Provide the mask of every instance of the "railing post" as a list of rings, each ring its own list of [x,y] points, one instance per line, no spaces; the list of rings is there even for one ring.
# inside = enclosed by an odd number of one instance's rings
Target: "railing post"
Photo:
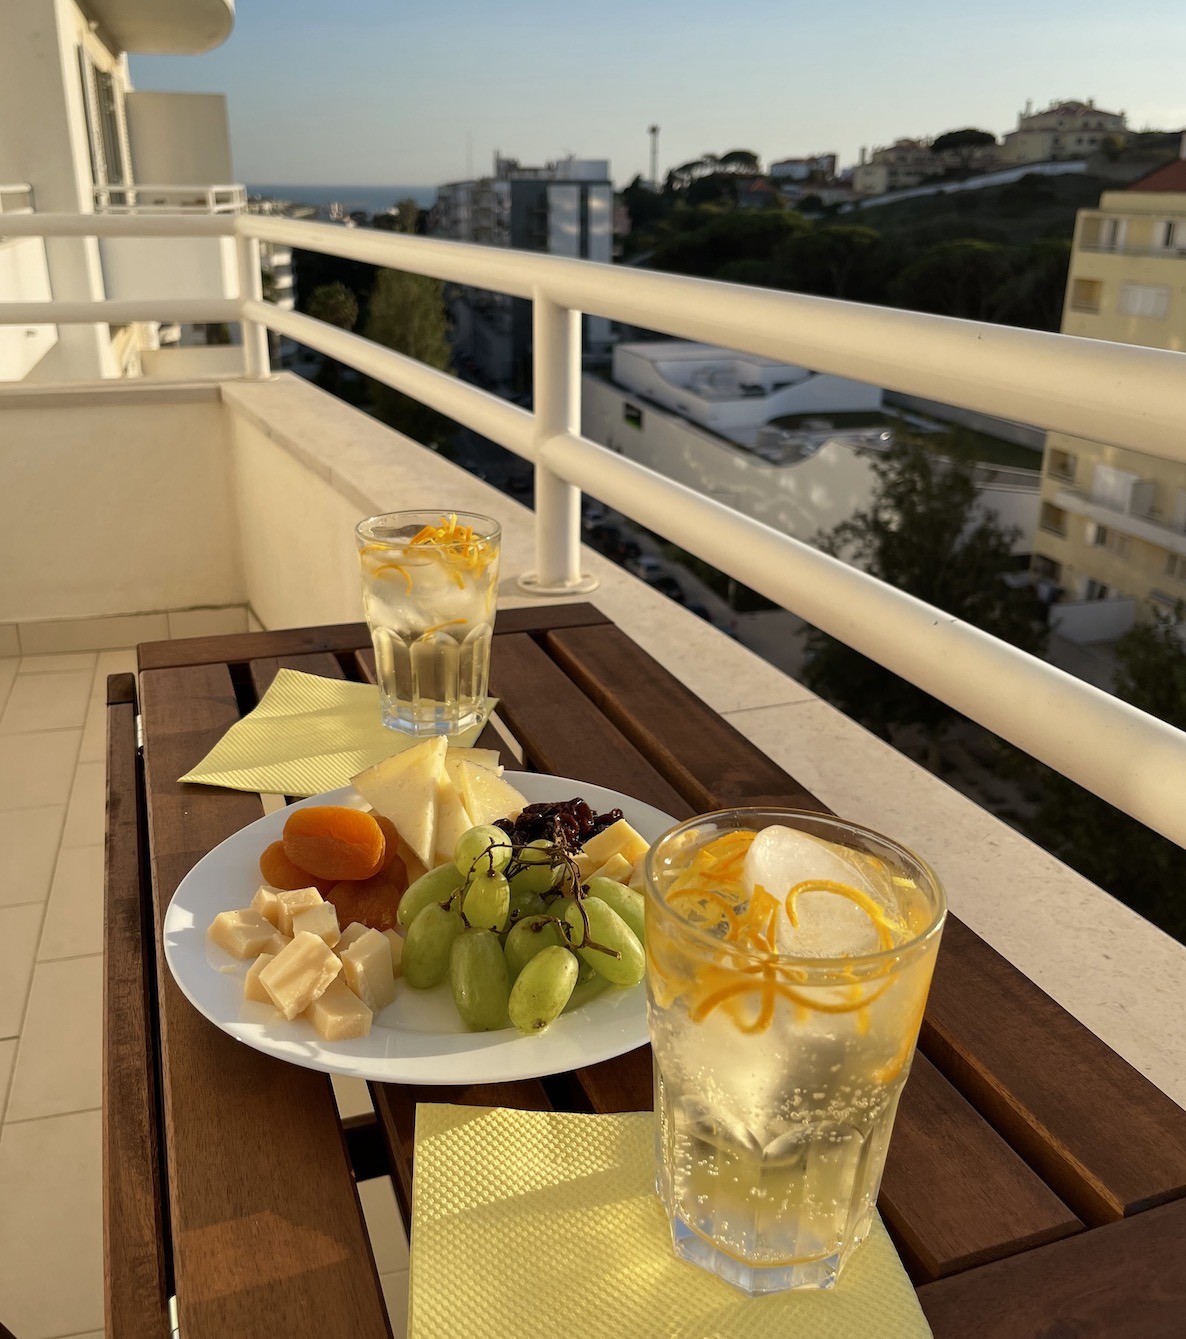
[[[248,300],[262,301],[262,280],[259,240],[236,234],[236,242],[240,304]],[[245,375],[251,379],[266,379],[270,374],[270,363],[267,327],[261,323],[240,318],[245,364]]]
[[[559,477],[542,462],[544,444],[559,434],[580,432],[581,312],[565,309],[537,289],[533,296],[533,403],[534,407],[536,571],[520,576],[519,587],[532,594],[549,595],[587,593],[599,584],[595,577],[580,574],[580,490]]]

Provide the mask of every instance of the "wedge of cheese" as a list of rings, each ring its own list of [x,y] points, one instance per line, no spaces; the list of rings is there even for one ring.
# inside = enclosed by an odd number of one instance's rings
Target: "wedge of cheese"
[[[460,762],[469,762],[483,767],[501,777],[503,770],[497,751],[490,749],[457,747],[448,747],[444,761],[445,770],[454,783],[458,784],[457,769]]]
[[[463,800],[460,790],[448,773],[444,771],[437,780],[436,795],[435,864],[442,864],[452,860],[458,841],[463,834],[475,825]]]
[[[464,802],[474,825],[490,824],[499,819],[517,817],[527,802],[525,797],[506,781],[486,769],[471,762],[462,761],[457,766],[458,781]]]
[[[352,779],[353,786],[367,801],[375,812],[389,819],[425,867],[432,868],[435,850],[437,780],[444,774],[443,764],[448,742],[444,736],[434,736],[380,762]]]

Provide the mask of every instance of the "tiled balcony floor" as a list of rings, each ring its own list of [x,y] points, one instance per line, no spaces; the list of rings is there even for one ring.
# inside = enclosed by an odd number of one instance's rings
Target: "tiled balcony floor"
[[[136,668],[134,650],[115,650],[0,659],[0,942],[5,956],[0,971],[0,1321],[20,1339],[99,1339],[103,1333],[101,1188],[101,1081],[105,691],[107,675]],[[408,1248],[389,1182],[372,1180],[359,1187],[396,1339],[406,1332]],[[369,1108],[364,1084],[336,1087],[344,1112]]]

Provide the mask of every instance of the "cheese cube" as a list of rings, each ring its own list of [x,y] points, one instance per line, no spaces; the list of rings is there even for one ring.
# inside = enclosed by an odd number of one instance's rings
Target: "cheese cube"
[[[248,908],[219,913],[209,927],[208,937],[234,957],[241,960],[255,957],[265,948],[275,931],[275,927],[255,910]]]
[[[320,936],[331,949],[341,940],[336,909],[332,903],[323,901],[302,911],[294,912],[292,918],[293,936],[303,932],[309,932]]]
[[[261,970],[259,980],[275,1005],[287,1020],[293,1019],[317,999],[340,972],[342,963],[320,936],[302,932],[289,945]]]
[[[362,923],[356,921],[351,923],[342,930],[336,947],[339,953],[357,940],[369,927]]]
[[[369,929],[341,953],[343,981],[373,1012],[377,1012],[392,1002],[395,997],[394,973],[391,946],[386,937],[379,931]]]
[[[288,891],[284,890],[277,892],[277,916],[276,927],[283,935],[292,936],[292,918],[297,913],[317,905],[323,901],[322,895],[315,887]]]
[[[268,885],[261,885],[252,899],[251,907],[267,919],[275,926],[279,925],[279,890]]]
[[[402,974],[402,957],[404,946],[404,938],[394,930],[389,929],[381,932],[389,942],[392,960],[393,974],[398,977]]]
[[[632,875],[633,865],[621,853],[617,853],[612,856],[599,868],[587,877],[604,877],[626,885]]]
[[[620,854],[633,865],[649,850],[649,843],[624,819],[620,819],[584,843],[583,855],[602,864],[615,854]]]
[[[273,960],[274,955],[270,953],[261,953],[255,960],[245,976],[243,993],[244,999],[268,1004],[272,1003],[271,998],[259,981],[259,973],[265,966]]]
[[[372,1016],[370,1009],[338,978],[308,1007],[305,1016],[322,1038],[328,1041],[334,1041],[365,1037],[370,1031]]]
[[[274,956],[280,952],[291,943],[291,937],[282,934],[278,931],[275,931],[261,952]]]

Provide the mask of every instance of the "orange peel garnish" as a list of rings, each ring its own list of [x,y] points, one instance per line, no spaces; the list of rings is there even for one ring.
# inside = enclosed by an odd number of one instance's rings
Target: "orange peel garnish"
[[[872,921],[878,935],[879,947],[883,950],[893,947],[894,939],[893,931],[887,920],[884,908],[866,893],[841,881],[824,879],[803,880],[788,891],[785,900],[786,913],[793,927],[798,927],[798,918],[794,905],[798,896],[807,891],[822,891],[841,896],[858,906]]]

